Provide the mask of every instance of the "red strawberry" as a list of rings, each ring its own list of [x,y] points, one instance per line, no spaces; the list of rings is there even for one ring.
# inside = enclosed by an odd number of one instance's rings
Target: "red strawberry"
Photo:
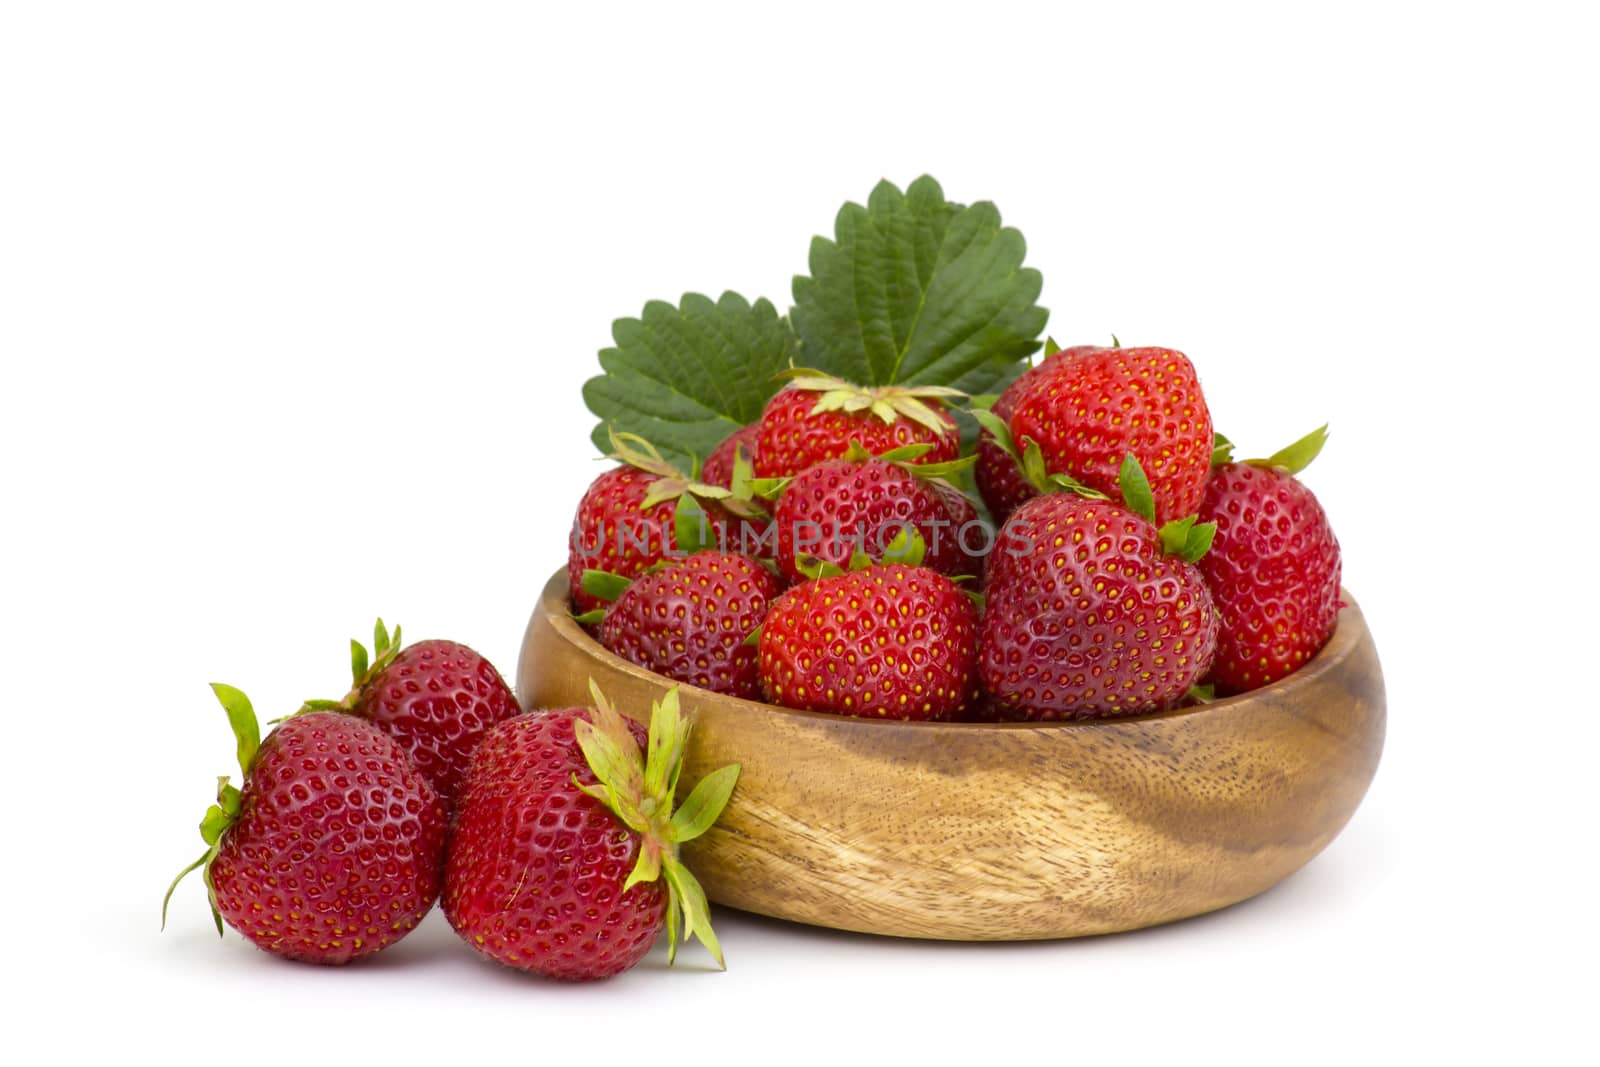
[[[827,576],[791,588],[771,607],[759,641],[761,682],[769,700],[788,707],[855,716],[926,720],[951,719],[977,700],[977,612],[970,599],[946,577],[926,567],[882,563],[862,570]]]
[[[600,642],[612,652],[659,674],[709,690],[754,700],[760,699],[756,649],[745,640],[761,624],[770,603],[781,592],[781,582],[760,564],[740,555],[704,551],[633,581],[607,612],[599,632]]]
[[[465,645],[436,639],[401,648],[401,628],[397,625],[391,637],[381,618],[375,626],[372,658],[358,641],[351,641],[353,686],[341,701],[313,700],[305,702],[301,711],[347,711],[374,723],[394,739],[450,809],[453,803],[473,748],[491,726],[522,711],[513,694],[492,663]]]
[[[1018,397],[1009,421],[1011,435],[1020,449],[1031,439],[1038,444],[1047,471],[1066,474],[1103,493],[1114,494],[1123,457],[1132,453],[1147,473],[1155,498],[1158,523],[1193,514],[1202,499],[1213,445],[1212,421],[1192,365],[1182,353],[1166,348],[1113,348],[1084,352],[1067,359],[1052,359],[1043,365],[1041,376]]]
[[[245,695],[229,686],[213,685],[236,735],[242,789],[220,779],[217,799],[200,826],[209,850],[172,882],[162,912],[180,880],[193,869],[203,868],[219,935],[224,920],[259,947],[285,958],[336,965],[367,956],[401,939],[424,917],[438,895],[446,824],[444,805],[393,740],[375,726],[345,714],[321,712],[290,717],[261,742],[254,711]]]
[[[1023,504],[1007,521],[989,563],[981,647],[982,679],[991,697],[1016,717],[1030,719],[1094,718],[1161,710],[1175,705],[1208,668],[1216,641],[1216,615],[1197,567],[1181,556],[1164,554],[1172,547],[1193,559],[1210,529],[1196,530],[1191,519],[1159,530],[1144,517],[1123,506],[1070,493],[1050,493]]]
[[[759,422],[759,437],[754,461],[756,475],[765,478],[791,477],[820,462],[845,456],[854,441],[868,454],[878,455],[910,445],[925,444],[933,446],[916,461],[929,464],[955,461],[959,455],[959,431],[952,417],[943,410],[941,399],[962,396],[958,391],[937,387],[889,386],[872,388],[856,386],[831,377],[812,372],[793,381],[769,400]]]
[[[1222,623],[1211,677],[1220,696],[1257,689],[1296,670],[1320,650],[1334,631],[1340,606],[1341,553],[1325,512],[1311,491],[1293,477],[1318,454],[1326,438],[1326,426],[1267,460],[1219,465],[1213,469],[1199,517],[1217,523],[1214,544],[1199,566],[1209,586]]]
[[[996,442],[994,435],[986,429],[980,434],[974,476],[980,494],[996,523],[1002,524],[1013,510],[1040,492],[1023,473],[1016,456]],[[1009,423],[1017,402],[1033,386],[1037,384],[1058,361],[1072,359],[1079,355],[1105,350],[1098,346],[1077,346],[1058,350],[1047,340],[1045,360],[1024,373],[1001,393],[990,409],[1001,421]]]
[[[992,547],[995,529],[981,518],[971,498],[951,484],[934,478],[927,482],[945,503],[949,525],[945,528],[954,559],[935,567],[943,573],[978,578],[983,577],[987,554]],[[946,550],[942,541],[939,550],[942,554]]]
[[[547,709],[505,721],[491,731],[474,755],[447,856],[443,908],[452,928],[480,954],[509,966],[564,980],[602,979],[632,967],[648,952],[664,925],[669,933],[669,963],[675,955],[680,931],[700,938],[720,964],[722,957],[702,889],[678,858],[678,845],[706,831],[725,805],[739,773],[734,764],[705,776],[674,815],[672,797],[688,734],[674,689],[652,711],[647,763],[639,754],[646,732],[614,712],[595,689],[596,708]]]
[[[746,457],[753,463],[760,431],[760,423],[754,423],[735,430],[710,453],[703,466],[700,477],[701,482],[723,488],[731,489],[736,452],[742,448]]]
[[[582,577],[585,570],[599,570],[633,579],[663,559],[671,547],[678,499],[669,497],[646,506],[646,499],[659,476],[624,465],[601,474],[591,485],[579,503],[569,540],[568,576],[574,604],[583,613],[603,606],[603,601],[582,590]]]
[[[613,434],[614,456],[627,464],[604,473],[592,483],[579,505],[569,540],[568,576],[573,602],[582,614],[602,608],[603,600],[583,589],[583,572],[595,569],[629,579],[637,577],[676,551],[685,553],[714,545],[734,552],[749,544],[756,552],[767,516],[748,496],[737,496],[730,490],[693,481],[667,463],[653,446],[633,434]]]
[[[800,561],[809,556],[845,569],[857,551],[879,562],[899,534],[914,529],[927,547],[926,565],[947,575],[976,574],[982,564],[963,548],[963,533],[968,543],[981,548],[982,538],[961,525],[977,518],[968,501],[966,510],[903,465],[882,458],[846,459],[824,461],[806,469],[785,487],[775,510],[778,567],[792,582],[804,579]],[[959,498],[960,494],[951,487],[948,492]]]

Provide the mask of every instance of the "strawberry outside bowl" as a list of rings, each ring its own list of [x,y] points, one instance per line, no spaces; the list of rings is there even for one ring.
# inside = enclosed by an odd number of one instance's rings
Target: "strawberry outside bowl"
[[[733,761],[743,765],[737,788],[716,827],[684,848],[684,858],[718,904],[786,920],[881,935],[957,940],[1017,940],[1063,938],[1143,928],[1213,911],[1258,895],[1297,870],[1327,846],[1355,812],[1378,766],[1385,733],[1384,689],[1376,649],[1359,607],[1344,593],[1346,604],[1329,645],[1296,673],[1263,689],[1193,708],[1119,720],[1031,724],[925,723],[860,719],[786,709],[682,685],[681,703],[695,719],[680,796],[705,772]],[[621,711],[647,723],[650,705],[675,683],[606,651],[570,617],[564,569],[546,584],[525,633],[516,687],[524,708],[587,705],[591,677]]]

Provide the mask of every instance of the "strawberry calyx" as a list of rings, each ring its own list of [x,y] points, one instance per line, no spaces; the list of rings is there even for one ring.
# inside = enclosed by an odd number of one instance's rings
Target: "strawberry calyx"
[[[953,426],[927,401],[965,399],[967,394],[950,387],[923,385],[860,386],[815,369],[795,367],[783,374],[790,379],[788,387],[818,393],[818,398],[810,413],[814,415],[834,411],[849,414],[869,412],[885,424],[892,424],[902,418],[916,423],[941,436],[954,432]]]
[[[1213,448],[1210,463],[1211,468],[1233,462],[1233,444],[1230,439],[1220,433],[1214,433]]]
[[[893,464],[921,479],[942,481],[956,488],[953,476],[975,465],[979,457],[973,454],[950,461],[925,464],[917,461],[936,447],[932,443],[924,442],[903,445],[875,455],[863,447],[859,440],[852,438],[849,447],[841,459],[852,462],[864,462],[873,458]]]
[[[201,869],[212,914],[219,936],[223,935],[223,923],[211,876],[211,866],[220,850],[225,833],[239,820],[242,804],[241,790],[231,784],[229,776],[218,776],[216,802],[207,809],[199,825],[200,832],[207,849],[200,857],[179,872],[167,889],[162,905],[162,926],[164,930],[171,896],[184,878],[196,869]],[[236,755],[242,781],[246,778],[260,745],[260,731],[257,717],[247,696],[236,688],[220,683],[212,683],[212,689],[225,711],[236,741]]]
[[[762,520],[768,517],[750,493],[704,483],[684,473],[663,457],[659,450],[646,439],[636,434],[619,432],[613,428],[608,430],[612,447],[607,457],[656,477],[649,484],[638,509],[645,511],[668,501],[679,501],[679,513],[674,520],[680,526],[686,521],[682,512],[687,504],[703,515],[703,502],[712,502],[735,517]]]
[[[1041,447],[1030,437],[1025,437],[1020,452],[1008,424],[991,410],[974,408],[968,410],[983,429],[989,432],[995,444],[1014,462],[1026,481],[1039,493],[1072,492],[1090,499],[1110,499],[1107,495],[1086,485],[1064,472],[1052,472],[1047,469]]]
[[[365,646],[355,639],[350,640],[352,687],[340,700],[312,699],[304,701],[299,709],[273,723],[303,714],[320,711],[352,712],[366,687],[377,675],[391,664],[402,648],[402,627],[397,624],[391,634],[380,616],[375,622],[373,648],[370,656]]]
[[[1329,425],[1325,424],[1264,459],[1251,459],[1243,461],[1249,465],[1276,471],[1293,476],[1307,468],[1319,455],[1326,443],[1329,435]]]
[[[909,524],[900,524],[895,537],[882,547],[881,559],[874,559],[866,553],[859,543],[855,546],[845,567],[809,554],[798,557],[795,563],[796,569],[809,580],[838,576],[881,564],[896,564],[913,567],[921,567],[926,557],[927,547],[925,539],[917,529]]]
[[[591,678],[589,685],[594,704],[588,719],[574,724],[576,739],[597,782],[586,785],[573,776],[573,785],[606,806],[639,840],[639,856],[623,887],[623,893],[638,884],[664,880],[667,891],[668,963],[674,962],[679,944],[697,936],[720,966],[726,968],[722,950],[710,922],[709,906],[702,886],[679,858],[679,846],[704,834],[722,813],[738,780],[740,765],[732,763],[705,775],[675,811],[674,798],[692,725],[681,712],[677,685],[652,705],[646,752],[642,755],[625,718],[613,708]]]
[[[580,585],[583,591],[600,600],[613,604],[632,583],[632,579],[611,572],[595,569],[586,569],[581,576]],[[608,611],[608,607],[600,607],[588,612],[572,615],[573,619],[581,625],[595,625],[603,621]]]
[[[1163,554],[1178,557],[1189,563],[1195,563],[1209,551],[1218,525],[1214,522],[1198,523],[1196,514],[1173,520],[1157,527]],[[1125,455],[1119,473],[1119,485],[1125,506],[1151,524],[1156,525],[1156,516],[1154,494],[1147,477],[1136,457],[1131,452]]]

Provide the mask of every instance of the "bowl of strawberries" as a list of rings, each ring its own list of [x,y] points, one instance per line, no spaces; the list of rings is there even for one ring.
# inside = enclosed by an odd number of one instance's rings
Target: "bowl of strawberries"
[[[597,477],[576,508],[567,565],[546,584],[527,627],[517,679],[525,707],[579,704],[596,684],[622,709],[648,708],[675,685],[694,726],[684,769],[688,779],[736,762],[741,776],[720,822],[683,851],[713,901],[781,919],[878,934],[964,941],[1060,938],[1133,929],[1213,911],[1267,890],[1317,855],[1347,823],[1374,776],[1384,740],[1385,698],[1376,649],[1359,607],[1343,587],[1338,541],[1320,503],[1297,476],[1323,448],[1326,426],[1264,458],[1240,460],[1214,427],[1193,363],[1168,347],[1045,346],[1041,361],[1019,366],[1031,320],[1001,300],[971,353],[949,338],[906,337],[878,352],[871,332],[839,325],[880,311],[859,249],[829,265],[846,243],[893,243],[893,213],[917,208],[875,193],[871,206],[842,212],[837,243],[821,242],[787,321],[765,304],[689,297],[622,322],[585,397],[603,421],[595,436],[618,465]],[[668,382],[669,400],[640,388],[648,373],[684,374],[701,334],[719,339],[703,358],[721,360],[740,323],[749,342],[717,383],[747,382],[756,399],[686,429],[674,404],[694,397],[692,382]]]

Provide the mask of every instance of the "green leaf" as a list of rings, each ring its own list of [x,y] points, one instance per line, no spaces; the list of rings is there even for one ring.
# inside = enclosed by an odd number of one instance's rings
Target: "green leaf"
[[[1155,522],[1155,503],[1152,489],[1143,469],[1132,453],[1128,453],[1125,457],[1119,472],[1119,484],[1125,505],[1131,510],[1151,523]]]
[[[741,768],[739,764],[729,764],[714,771],[702,778],[674,814],[671,823],[674,843],[682,843],[697,838],[710,829],[725,808],[738,779]]]
[[[390,649],[391,639],[381,617],[376,619],[374,630],[374,643],[373,654],[379,658]],[[398,640],[398,626],[394,637]]]
[[[758,647],[761,639],[764,624],[758,626],[749,633],[741,643],[743,646],[752,647]]]
[[[1213,467],[1232,462],[1233,454],[1233,443],[1224,435],[1220,433],[1214,433],[1214,445],[1210,463]]]
[[[1195,514],[1181,519],[1169,521],[1158,530],[1164,554],[1176,556],[1190,563],[1196,562],[1209,551],[1216,532],[1216,522],[1198,523]]]
[[[914,526],[908,524],[900,527],[899,531],[895,536],[883,549],[883,563],[898,563],[908,566],[916,567],[921,566],[926,556],[926,541]]]
[[[1061,348],[1053,337],[1047,337],[1044,343],[1043,353],[1046,359],[1060,352]]]
[[[770,501],[780,496],[789,483],[793,481],[793,477],[779,477],[777,478],[749,478],[748,483],[748,488],[753,495]]]
[[[681,910],[676,893],[672,891],[669,883],[666,923],[669,942],[667,956],[669,966],[673,964],[681,938],[682,916]]]
[[[359,641],[352,639],[350,643],[351,647],[351,653],[352,675],[357,686],[363,681],[367,672],[369,665],[368,653],[366,649]],[[382,651],[381,646],[378,650],[380,655]]]
[[[207,810],[200,824],[200,832],[203,839],[208,845],[216,845],[221,837],[233,820],[229,816],[219,804],[213,804]]]
[[[935,447],[930,441],[905,445],[883,452],[876,458],[892,463],[913,464]],[[850,450],[844,458],[858,460],[872,457],[856,441],[852,441]]]
[[[924,175],[903,192],[885,180],[873,190],[866,206],[848,202],[836,215],[833,240],[814,238],[809,255],[810,275],[795,278],[793,322],[802,343],[803,362],[860,385],[927,384],[953,387],[968,393],[995,392],[1024,369],[1019,363],[1039,347],[1038,337],[1049,314],[1035,303],[1042,285],[1039,272],[1022,266],[1026,248],[1020,232],[1002,226],[999,211],[988,201],[965,206],[948,202],[936,180]]]
[[[1320,453],[1327,441],[1329,426],[1325,424],[1263,461],[1249,461],[1253,464],[1282,470],[1293,476],[1304,470]]]
[[[669,802],[665,788],[673,770],[682,760],[688,737],[689,727],[680,710],[679,687],[674,684],[659,701],[653,702],[647,737],[647,749],[644,774],[644,795]]]
[[[814,581],[827,577],[835,577],[845,573],[844,569],[832,562],[808,555],[796,557],[795,568],[806,578]]]
[[[628,578],[609,572],[593,569],[584,570],[580,582],[583,591],[602,600],[613,601],[619,598],[631,583]]]
[[[727,969],[717,937],[711,927],[709,907],[703,888],[689,870],[671,856],[664,858],[663,870],[671,895],[675,897],[682,914],[685,932],[683,940],[687,941],[691,937],[698,937],[706,947],[721,968]],[[674,961],[675,947],[669,943],[669,964]]]
[[[1215,685],[1211,683],[1200,684],[1198,683],[1189,687],[1187,694],[1194,701],[1201,704],[1213,702],[1216,698]]]
[[[708,518],[703,508],[692,495],[686,494],[679,497],[674,512],[674,543],[677,554],[688,555],[710,548],[718,547]]]
[[[586,626],[596,625],[604,621],[607,611],[603,608],[597,608],[591,611],[571,616],[579,625]]]
[[[251,703],[244,693],[234,687],[219,683],[212,683],[212,689],[225,710],[236,741],[237,759],[242,775],[248,776],[250,764],[260,744],[259,725]]]
[[[654,882],[660,877],[662,853],[659,847],[649,847],[647,840],[640,849],[636,864],[625,881],[622,891],[624,894],[636,884]]]
[[[920,478],[950,481],[962,473],[974,467],[978,459],[976,453],[971,453],[958,459],[939,463],[920,464],[909,467],[909,471]]]
[[[700,294],[686,293],[677,306],[656,300],[646,304],[639,318],[618,319],[613,325],[614,346],[600,351],[602,374],[584,383],[584,403],[600,420],[591,437],[603,453],[610,443],[607,425],[648,438],[668,458],[687,468],[695,457],[708,455],[728,434],[758,419],[767,400],[782,386],[775,376],[797,359],[798,342],[787,322],[766,299],[753,303],[729,291],[714,302]]]

